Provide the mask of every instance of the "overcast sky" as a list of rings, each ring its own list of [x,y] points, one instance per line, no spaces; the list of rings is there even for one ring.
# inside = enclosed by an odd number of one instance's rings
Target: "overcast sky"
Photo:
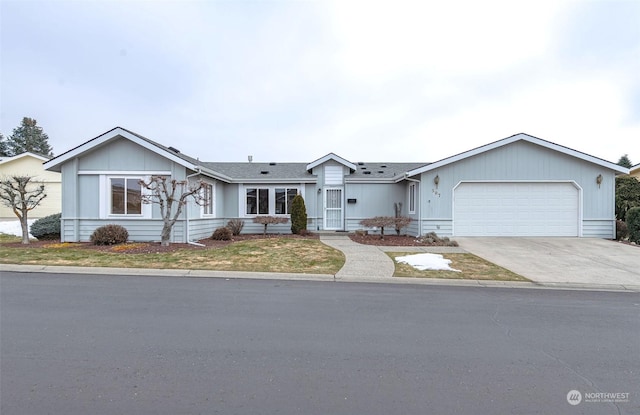
[[[640,1],[408,1],[110,1],[0,1],[1,45],[0,131],[7,137],[25,116],[38,119],[57,155],[118,125],[205,161],[245,161],[250,153],[256,161],[311,161],[332,151],[351,161],[434,161],[521,132],[561,144],[613,162],[627,152],[633,163],[640,163]]]

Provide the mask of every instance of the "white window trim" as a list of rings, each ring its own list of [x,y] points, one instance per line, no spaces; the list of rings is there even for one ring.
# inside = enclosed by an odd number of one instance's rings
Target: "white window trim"
[[[415,214],[416,212],[416,198],[417,194],[416,190],[417,188],[416,183],[410,183],[408,189],[408,214]],[[413,197],[413,206],[412,203],[412,195]]]
[[[100,175],[99,182],[99,192],[100,196],[99,209],[99,215],[101,219],[135,220],[152,218],[152,203],[142,203],[141,214],[112,214],[111,211],[112,196],[111,185],[111,179],[121,178],[126,179],[149,180],[150,176],[128,175],[114,174],[116,175]],[[142,195],[148,194],[148,190],[147,190],[141,186]]]
[[[212,213],[205,213],[205,206],[204,204],[200,206],[200,218],[216,218],[216,202],[217,198],[216,191],[216,182],[204,182],[205,185],[211,186],[211,199],[212,197],[211,209]],[[201,194],[204,199],[204,195],[205,197],[204,189],[201,189]],[[206,200],[203,202],[206,203]]]
[[[290,217],[290,214],[275,214],[275,189],[297,189],[299,195],[305,198],[305,193],[304,191],[305,187],[303,183],[283,183],[281,184],[270,184],[266,185],[262,184],[245,184],[240,186],[239,197],[239,212],[241,217],[252,218],[258,216],[265,216]],[[249,214],[245,211],[247,206],[246,193],[247,189],[268,189],[269,197],[269,213],[265,214]]]

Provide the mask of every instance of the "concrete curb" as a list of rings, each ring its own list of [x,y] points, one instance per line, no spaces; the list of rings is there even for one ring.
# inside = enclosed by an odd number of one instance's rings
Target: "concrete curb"
[[[340,277],[328,274],[305,274],[254,272],[220,271],[169,269],[152,269],[93,267],[0,264],[3,272],[37,273],[90,275],[110,275],[160,277],[203,278],[244,279],[335,282],[352,283],[372,283],[416,285],[449,286],[490,288],[504,288],[537,289],[590,291],[625,292],[640,293],[640,285],[557,283],[542,283],[483,280],[460,280],[393,277],[389,278],[374,278],[357,276],[346,276]]]

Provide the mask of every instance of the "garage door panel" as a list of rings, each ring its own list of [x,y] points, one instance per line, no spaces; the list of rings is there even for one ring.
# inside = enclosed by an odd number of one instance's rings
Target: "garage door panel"
[[[454,192],[454,234],[458,236],[578,236],[579,198],[578,189],[570,183],[507,183],[494,182],[490,183],[461,183]]]

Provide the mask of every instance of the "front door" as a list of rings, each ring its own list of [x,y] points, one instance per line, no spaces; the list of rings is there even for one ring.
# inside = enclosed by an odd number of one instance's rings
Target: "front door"
[[[324,207],[324,230],[343,230],[343,205],[342,188],[325,188]]]

